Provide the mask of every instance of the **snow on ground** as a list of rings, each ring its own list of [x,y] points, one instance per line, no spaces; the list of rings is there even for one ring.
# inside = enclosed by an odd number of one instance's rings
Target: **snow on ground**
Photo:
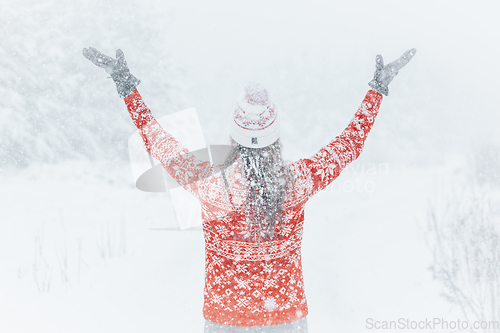
[[[145,193],[134,189],[129,166],[110,163],[80,161],[51,166],[41,165],[13,173],[5,170],[0,173],[2,210],[0,232],[0,332],[203,332],[203,237],[201,231],[159,231],[150,229],[174,226],[175,215],[167,193]],[[310,311],[308,319],[310,332],[366,332],[366,319],[380,320],[440,318],[455,320],[461,315],[439,296],[441,286],[435,281],[427,268],[431,263],[421,230],[425,217],[428,202],[437,182],[454,175],[451,167],[417,168],[381,165],[375,166],[361,160],[356,162],[328,188],[307,203],[303,250],[303,261],[306,293]]]

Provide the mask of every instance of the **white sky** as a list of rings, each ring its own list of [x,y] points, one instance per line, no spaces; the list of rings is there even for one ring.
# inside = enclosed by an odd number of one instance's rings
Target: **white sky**
[[[499,6],[495,1],[474,2],[461,1],[264,1],[181,1],[169,3],[165,42],[170,45],[173,62],[186,68],[187,74],[189,102],[198,108],[201,118],[208,114],[223,118],[231,109],[236,97],[248,80],[253,79],[264,83],[278,104],[286,104],[287,94],[304,94],[307,101],[324,101],[326,108],[336,108],[335,100],[331,101],[328,86],[339,95],[334,98],[348,98],[355,106],[368,88],[366,84],[373,75],[375,54],[381,53],[387,63],[395,59],[408,49],[414,47],[418,50],[416,57],[391,84],[391,100],[401,99],[413,104],[415,111],[434,117],[445,127],[454,127],[457,136],[466,136],[473,132],[473,138],[491,139],[489,135],[496,127],[491,120],[499,120],[495,98],[498,88],[500,49],[498,45],[500,26],[496,17]],[[222,141],[226,138],[221,134],[208,139]],[[310,83],[319,81],[322,90]],[[420,111],[415,105],[416,101],[421,102]]]

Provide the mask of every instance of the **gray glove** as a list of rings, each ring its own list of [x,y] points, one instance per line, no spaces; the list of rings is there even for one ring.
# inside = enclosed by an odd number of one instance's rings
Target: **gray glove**
[[[394,78],[398,74],[399,70],[405,66],[412,58],[416,54],[416,49],[410,49],[403,54],[400,58],[384,66],[383,59],[381,55],[376,55],[376,69],[373,80],[368,83],[371,88],[375,91],[381,94],[388,96],[388,85]]]
[[[116,59],[110,57],[105,55],[93,47],[89,47],[82,50],[84,56],[91,61],[97,66],[104,68],[108,74],[110,74],[116,85],[117,90],[120,97],[124,98],[132,93],[140,83],[140,80],[131,74],[124,57],[123,53],[120,49],[116,50]]]

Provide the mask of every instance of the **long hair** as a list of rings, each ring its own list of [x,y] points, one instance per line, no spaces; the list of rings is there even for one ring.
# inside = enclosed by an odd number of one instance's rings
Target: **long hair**
[[[277,226],[279,223],[280,228],[279,237],[281,240],[281,232],[283,228],[283,206],[287,194],[293,187],[294,178],[290,169],[284,162],[281,151],[282,147],[279,139],[274,143],[268,146],[261,148],[250,148],[242,146],[231,139],[232,148],[224,163],[222,173],[226,190],[231,201],[231,195],[226,175],[226,171],[231,165],[239,160],[241,162],[242,180],[245,184],[246,198],[244,206],[246,218],[248,225],[248,237],[250,241],[257,242],[275,239]]]

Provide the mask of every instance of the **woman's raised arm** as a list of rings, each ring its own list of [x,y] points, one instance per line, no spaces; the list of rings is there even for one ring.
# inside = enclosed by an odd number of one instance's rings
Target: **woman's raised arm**
[[[376,55],[376,69],[373,80],[368,83],[371,88],[366,95],[350,123],[342,133],[311,157],[299,160],[291,165],[297,175],[297,192],[302,194],[305,199],[313,195],[327,186],[338,176],[345,167],[359,156],[363,148],[366,138],[372,127],[382,101],[383,95],[388,95],[388,85],[405,65],[410,61],[416,52],[415,48],[407,51],[398,59],[384,66],[383,60],[381,55]]]
[[[196,195],[196,183],[211,174],[212,169],[209,162],[199,160],[192,154],[178,141],[171,135],[164,130],[154,117],[150,109],[147,107],[137,89],[141,81],[131,74],[121,50],[116,50],[116,59],[105,55],[94,48],[83,49],[83,55],[96,65],[105,69],[111,76],[116,85],[117,91],[120,97],[123,98],[129,112],[131,118],[138,130],[143,140],[145,148],[149,154],[160,162],[168,173],[182,186],[184,186],[194,194]]]

